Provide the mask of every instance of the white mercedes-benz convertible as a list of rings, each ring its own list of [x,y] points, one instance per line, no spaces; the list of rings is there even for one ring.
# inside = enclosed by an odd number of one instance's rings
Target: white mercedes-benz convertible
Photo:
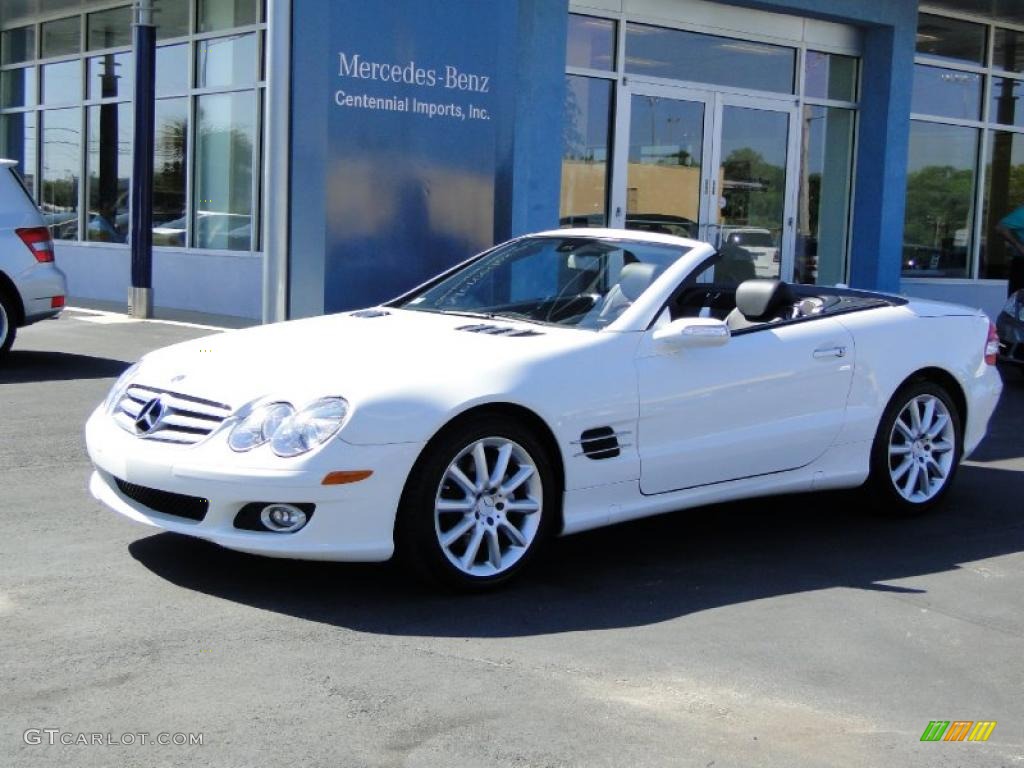
[[[759,495],[863,486],[879,505],[901,515],[922,511],[944,497],[961,460],[980,443],[1001,391],[994,328],[981,311],[848,289],[793,285],[766,278],[729,283],[736,270],[707,244],[665,235],[593,229],[554,231],[515,239],[474,257],[396,300],[374,308],[215,335],[150,353],[122,376],[86,424],[94,497],[130,519],[247,552],[280,557],[349,561],[384,561],[396,554],[422,573],[453,586],[473,589],[498,584],[517,574],[553,536],[684,508]]]

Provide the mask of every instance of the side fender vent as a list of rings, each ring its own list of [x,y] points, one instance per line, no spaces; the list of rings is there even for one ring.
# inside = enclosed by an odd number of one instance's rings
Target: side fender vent
[[[620,443],[619,438],[629,434],[628,432],[617,432],[609,426],[605,426],[586,430],[581,435],[579,440],[572,443],[579,445],[581,450],[576,456],[585,456],[593,460],[597,460],[614,458],[620,455],[622,447],[628,446],[630,443]]]

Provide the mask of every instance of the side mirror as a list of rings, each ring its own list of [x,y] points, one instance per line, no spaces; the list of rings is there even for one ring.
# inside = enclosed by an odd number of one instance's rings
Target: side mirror
[[[654,332],[653,339],[660,344],[678,348],[687,347],[717,347],[727,343],[731,335],[728,327],[723,321],[713,318],[689,317],[672,321],[669,325]]]

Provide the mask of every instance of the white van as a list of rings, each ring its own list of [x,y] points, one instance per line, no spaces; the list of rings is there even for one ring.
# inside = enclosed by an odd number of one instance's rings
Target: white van
[[[13,345],[17,328],[58,315],[63,309],[67,292],[65,275],[54,264],[53,241],[39,211],[15,170],[16,161],[0,158],[0,361]]]

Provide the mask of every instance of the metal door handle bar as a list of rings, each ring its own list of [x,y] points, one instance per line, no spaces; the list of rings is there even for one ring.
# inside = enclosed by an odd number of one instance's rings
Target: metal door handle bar
[[[817,359],[834,358],[843,358],[846,354],[846,347],[842,346],[834,346],[832,347],[828,347],[816,349],[813,354],[813,357]]]

